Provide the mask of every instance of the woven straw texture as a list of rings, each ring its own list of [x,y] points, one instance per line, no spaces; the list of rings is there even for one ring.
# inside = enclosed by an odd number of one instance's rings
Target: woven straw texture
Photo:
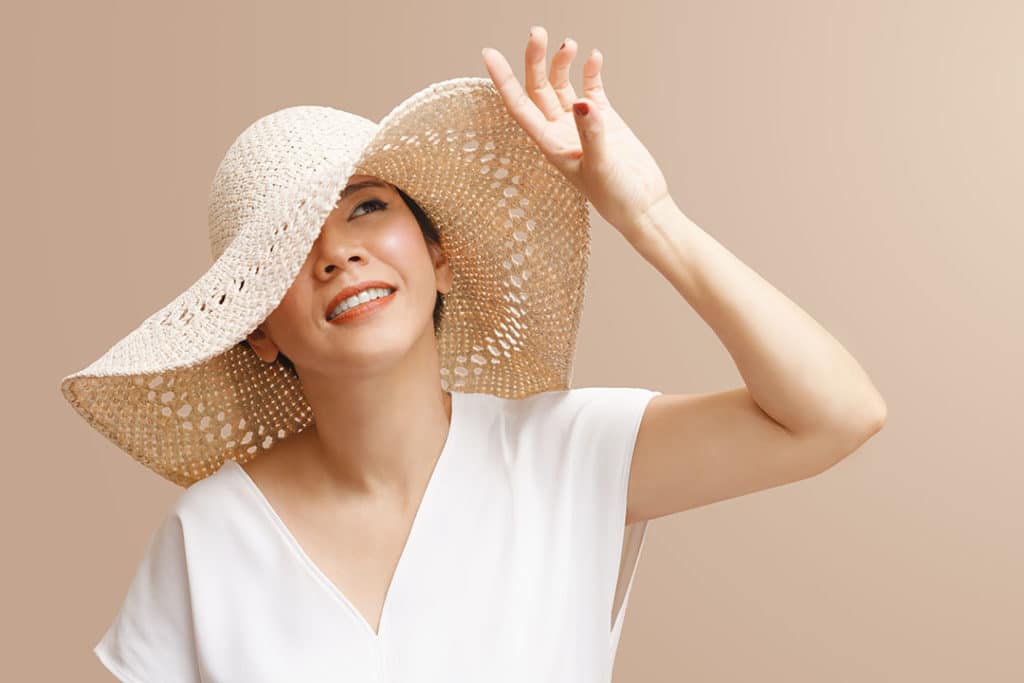
[[[183,487],[214,473],[228,457],[242,463],[313,423],[301,385],[280,362],[264,363],[243,340],[275,309],[296,277],[347,180],[354,174],[373,175],[404,189],[435,222],[455,277],[446,296],[438,334],[442,388],[452,391],[481,392],[510,398],[569,388],[590,252],[589,213],[585,197],[554,168],[509,113],[490,79],[472,77],[436,82],[409,97],[378,122],[326,106],[291,106],[263,117],[246,128],[231,145],[213,177],[209,198],[209,233],[213,265],[189,288],[151,316],[86,368],[61,379],[61,393],[90,425],[144,466]]]

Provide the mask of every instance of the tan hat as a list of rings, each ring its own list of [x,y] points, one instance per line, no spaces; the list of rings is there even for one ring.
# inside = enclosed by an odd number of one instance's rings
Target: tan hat
[[[490,78],[465,77],[433,83],[404,100],[378,123],[328,106],[292,106],[264,116],[243,131],[227,151],[214,176],[209,197],[209,232],[213,264],[199,279],[88,366],[60,381],[63,395],[92,426],[143,465],[184,487],[217,471],[226,458],[246,462],[278,441],[309,426],[314,421],[299,380],[279,360],[265,364],[243,340],[277,307],[300,270],[349,177],[370,174],[398,187],[413,199],[436,225],[454,276],[437,331],[442,389],[516,398],[569,387],[590,251],[589,213],[586,198],[546,158],[508,111]]]

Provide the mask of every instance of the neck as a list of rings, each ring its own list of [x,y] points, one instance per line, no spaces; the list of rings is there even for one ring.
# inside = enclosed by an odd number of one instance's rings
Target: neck
[[[360,364],[360,375],[303,376],[303,389],[314,416],[314,424],[298,436],[303,444],[297,469],[304,491],[332,496],[344,494],[376,499],[389,498],[403,504],[418,500],[447,439],[451,418],[451,395],[440,386],[440,368],[436,341],[431,327],[398,362],[381,368]]]

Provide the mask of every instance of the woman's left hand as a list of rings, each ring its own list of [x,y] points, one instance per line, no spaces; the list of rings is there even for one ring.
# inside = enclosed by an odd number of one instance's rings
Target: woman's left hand
[[[666,181],[655,160],[610,104],[603,86],[600,72],[604,57],[595,49],[583,66],[583,97],[578,98],[569,80],[569,68],[577,50],[576,42],[568,38],[552,59],[550,77],[546,73],[547,33],[543,27],[534,26],[528,39],[525,54],[525,93],[502,53],[492,48],[484,48],[483,55],[486,68],[511,115],[537,144],[544,155],[571,183],[583,192],[599,214],[628,238],[641,226],[644,216],[658,202],[669,198]]]

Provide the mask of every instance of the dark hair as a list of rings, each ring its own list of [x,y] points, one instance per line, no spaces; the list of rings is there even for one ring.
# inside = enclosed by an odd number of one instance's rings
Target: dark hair
[[[441,243],[439,231],[433,222],[416,202],[397,186],[390,185],[396,190],[415,217],[423,235],[425,243],[435,245],[440,249]],[[433,314],[433,323],[435,335],[439,332],[441,316],[444,304],[444,296],[441,292],[437,292]],[[277,359],[296,379],[298,374],[291,360],[279,351]],[[242,344],[247,344],[243,339]]]

